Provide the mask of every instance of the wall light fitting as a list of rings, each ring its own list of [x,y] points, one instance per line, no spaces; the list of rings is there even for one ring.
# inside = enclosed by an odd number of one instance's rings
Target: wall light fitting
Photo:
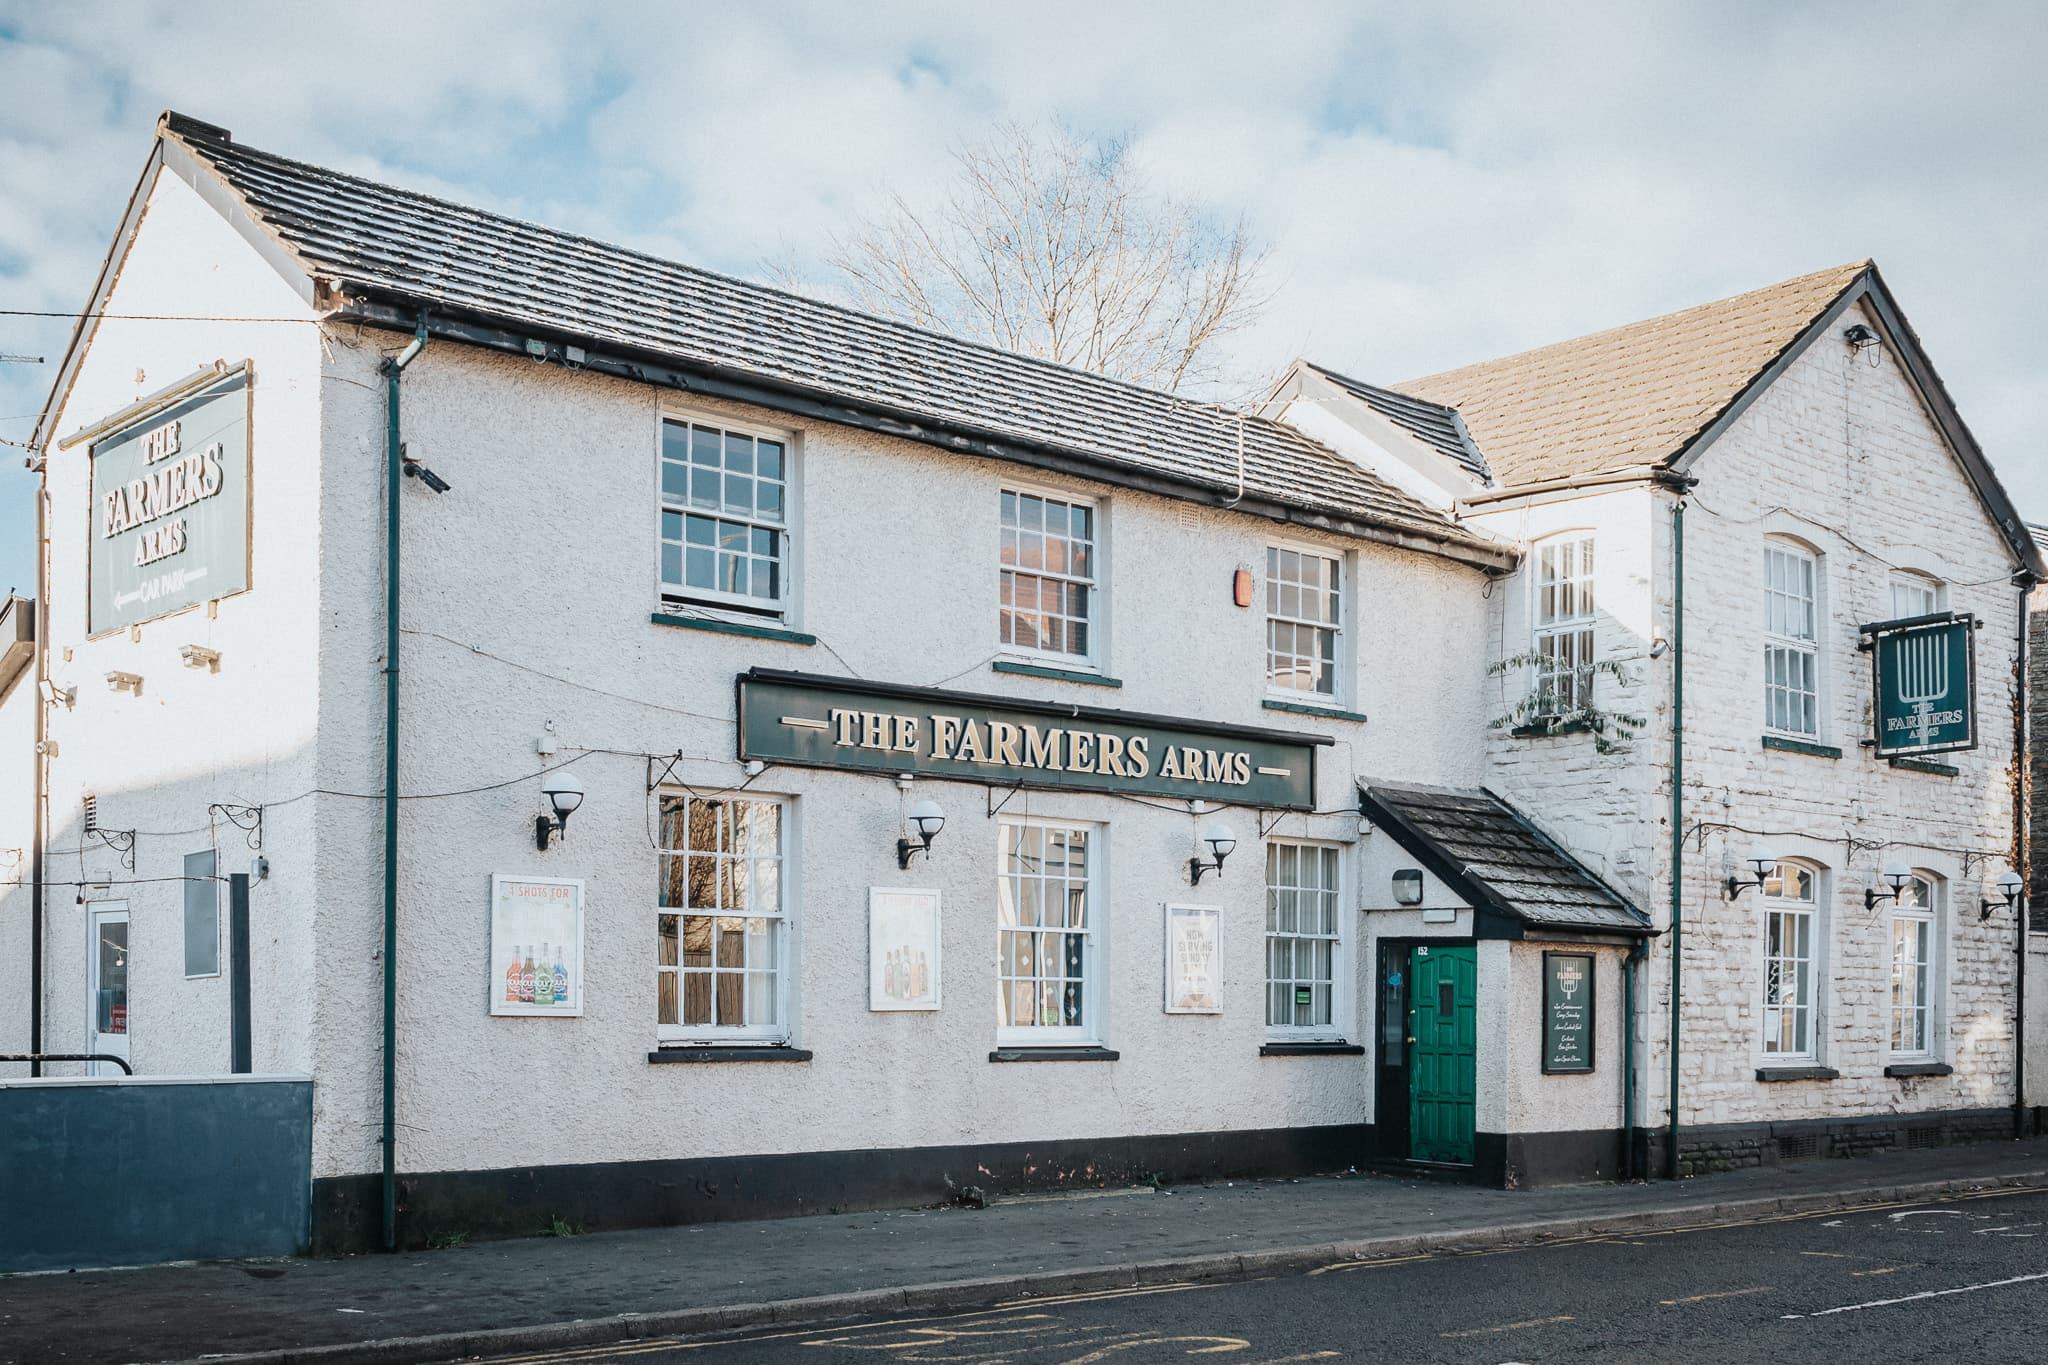
[[[580,806],[584,797],[584,789],[579,779],[566,770],[557,770],[548,774],[543,782],[542,791],[554,813],[553,817],[541,815],[535,817],[535,837],[537,849],[544,852],[554,835],[565,835],[567,821]]]
[[[1867,912],[1883,901],[1897,902],[1905,887],[1914,879],[1911,868],[1900,862],[1889,862],[1884,865],[1880,875],[1886,889],[1867,888],[1865,894]]]
[[[126,692],[138,697],[142,694],[143,680],[141,675],[117,670],[106,673],[106,683],[110,690],[117,693]]]
[[[1198,855],[1189,859],[1189,875],[1191,884],[1199,884],[1204,874],[1213,871],[1220,875],[1224,862],[1236,846],[1236,836],[1227,826],[1213,825],[1203,834],[1203,841],[1208,847],[1212,856],[1211,860],[1206,862]]]
[[[2022,878],[2014,871],[2008,870],[2001,874],[1996,883],[2001,899],[1982,899],[1980,910],[1980,922],[1987,921],[1995,909],[2012,907],[2018,900],[2024,885]]]
[[[1747,861],[1752,873],[1751,878],[1746,879],[1731,875],[1724,880],[1726,899],[1733,901],[1745,890],[1762,887],[1778,860],[1774,852],[1762,846],[1753,849]]]
[[[938,803],[930,798],[922,798],[911,806],[908,817],[917,835],[917,842],[901,837],[897,842],[897,858],[899,869],[907,869],[913,857],[923,853],[928,859],[931,844],[945,824],[946,816]]]
[[[216,674],[220,671],[221,655],[219,651],[196,644],[187,644],[180,647],[180,657],[186,667],[192,669],[203,669]]]

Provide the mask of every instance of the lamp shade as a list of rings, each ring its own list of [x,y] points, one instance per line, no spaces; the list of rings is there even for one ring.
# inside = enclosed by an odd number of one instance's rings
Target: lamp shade
[[[1888,862],[1883,866],[1882,875],[1886,884],[1895,890],[1902,889],[1913,877],[1911,866],[1897,860]]]
[[[937,802],[929,798],[921,798],[910,807],[909,818],[921,838],[927,842],[941,830],[947,817]]]
[[[1997,886],[2000,894],[2009,900],[2017,899],[2024,885],[2023,880],[2017,872],[2008,869],[1997,878]]]
[[[566,770],[558,770],[547,775],[543,780],[542,791],[556,815],[564,819],[578,809],[584,797],[584,786],[574,774]]]
[[[1234,833],[1227,825],[1211,825],[1202,837],[1219,863],[1233,852],[1237,841]]]

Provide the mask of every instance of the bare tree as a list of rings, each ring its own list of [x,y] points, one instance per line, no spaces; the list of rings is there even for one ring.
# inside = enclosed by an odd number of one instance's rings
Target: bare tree
[[[1266,250],[1252,239],[1243,221],[1221,227],[1195,203],[1153,193],[1130,158],[1127,138],[1091,142],[1064,125],[1007,122],[953,152],[956,175],[938,202],[916,206],[900,195],[834,242],[829,261],[862,307],[873,312],[1173,393],[1223,380],[1216,342],[1254,321],[1268,301],[1258,287]]]

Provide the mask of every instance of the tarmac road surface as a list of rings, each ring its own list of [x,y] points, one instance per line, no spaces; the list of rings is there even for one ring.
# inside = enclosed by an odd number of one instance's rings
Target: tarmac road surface
[[[988,1311],[845,1323],[810,1329],[753,1330],[721,1338],[663,1339],[500,1357],[492,1365],[734,1365],[799,1360],[815,1365],[945,1362],[956,1365],[1150,1365],[1171,1360],[1246,1365],[1322,1360],[1524,1363],[1806,1361],[2048,1363],[2048,1192],[1991,1191],[1939,1201],[1767,1219],[1708,1228],[1587,1238],[1551,1245],[1332,1264],[1300,1276],[1230,1283],[1193,1283],[1022,1300]]]

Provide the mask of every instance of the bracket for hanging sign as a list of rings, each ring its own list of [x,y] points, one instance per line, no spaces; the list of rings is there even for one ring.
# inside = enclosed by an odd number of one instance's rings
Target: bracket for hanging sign
[[[671,756],[666,757],[650,756],[647,760],[647,780],[646,791],[651,794],[675,778],[677,768],[685,756],[679,750]],[[659,775],[655,770],[657,764],[662,765]]]

